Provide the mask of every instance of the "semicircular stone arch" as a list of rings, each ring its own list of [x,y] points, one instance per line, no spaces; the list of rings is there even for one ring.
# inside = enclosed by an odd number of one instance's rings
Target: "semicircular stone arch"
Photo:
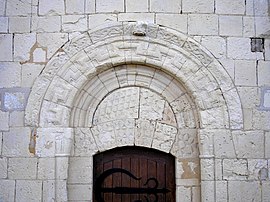
[[[108,24],[85,33],[65,44],[53,57],[48,63],[42,73],[37,79],[30,94],[25,114],[25,124],[38,129],[38,135],[36,149],[36,154],[41,157],[54,157],[63,158],[56,169],[56,179],[61,180],[55,185],[62,187],[67,181],[67,177],[59,172],[59,168],[68,168],[68,158],[71,154],[69,173],[71,173],[82,159],[77,159],[76,154],[81,141],[87,134],[94,133],[89,140],[90,148],[87,149],[87,154],[79,154],[80,158],[92,156],[98,151],[108,149],[116,146],[100,146],[97,140],[100,140],[98,129],[98,115],[108,99],[123,90],[136,91],[143,99],[143,93],[147,92],[160,100],[164,99],[164,106],[161,111],[172,111],[172,115],[169,125],[162,116],[159,120],[155,120],[156,127],[154,130],[159,131],[159,125],[171,126],[171,130],[174,135],[171,145],[165,149],[156,145],[167,143],[167,139],[162,140],[161,144],[155,144],[155,133],[150,140],[151,144],[145,146],[172,153],[180,159],[179,149],[182,141],[180,137],[192,142],[188,135],[176,135],[180,131],[192,131],[192,137],[196,138],[200,148],[194,150],[198,159],[200,152],[201,174],[197,179],[201,178],[202,190],[202,196],[210,190],[214,190],[214,175],[208,175],[206,168],[214,168],[213,137],[215,133],[222,132],[229,133],[230,129],[242,128],[242,114],[240,100],[235,87],[232,81],[223,67],[206,49],[192,39],[176,31],[153,24],[143,26],[135,23],[118,23],[114,24]],[[76,174],[69,177],[70,186],[69,193],[77,189],[76,185]],[[186,103],[188,111],[175,107],[172,103],[178,99],[180,104]],[[55,187],[57,197],[67,198],[67,190],[60,194],[59,188]],[[53,149],[47,149],[44,145],[51,139],[53,143]],[[137,36],[132,33],[143,28],[144,36]],[[176,175],[181,173],[180,164],[176,169]],[[139,124],[139,117],[133,125]],[[88,187],[92,180],[85,182]],[[134,131],[133,145],[136,140]],[[161,132],[163,139],[166,132]],[[132,141],[121,145],[129,145]],[[141,106],[141,99],[137,106]],[[92,179],[91,176],[83,179]],[[182,165],[182,161],[176,161]]]

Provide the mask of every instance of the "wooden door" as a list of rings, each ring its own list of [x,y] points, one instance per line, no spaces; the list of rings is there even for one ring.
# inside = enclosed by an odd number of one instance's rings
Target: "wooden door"
[[[156,150],[138,147],[121,147],[123,148],[118,148],[101,153],[94,156],[94,165],[93,174],[94,178],[93,193],[93,201],[96,202],[175,202],[175,160],[173,156]]]

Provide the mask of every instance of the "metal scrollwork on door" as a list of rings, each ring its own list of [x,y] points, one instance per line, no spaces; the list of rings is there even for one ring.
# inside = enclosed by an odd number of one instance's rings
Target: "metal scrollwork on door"
[[[140,188],[134,187],[102,187],[102,185],[106,178],[111,175],[115,173],[122,173],[127,175],[134,180],[142,180],[142,179],[135,176],[130,172],[124,169],[118,168],[113,168],[103,172],[100,176],[96,179],[94,187],[95,196],[98,202],[105,202],[105,201],[102,196],[104,192],[105,193],[126,194],[147,194],[147,198],[145,195],[144,197],[146,200],[146,202],[151,202],[148,196],[153,195],[154,197],[154,201],[152,202],[158,202],[158,194],[165,194],[171,191],[165,188],[158,188],[159,184],[157,179],[152,177],[147,179],[145,183],[144,184],[145,187]],[[153,182],[155,186],[149,186],[149,182]],[[134,201],[135,202],[141,202],[143,201],[139,199]]]

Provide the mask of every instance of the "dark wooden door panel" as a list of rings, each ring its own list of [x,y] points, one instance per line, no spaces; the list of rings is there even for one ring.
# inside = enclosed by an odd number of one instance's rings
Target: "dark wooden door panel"
[[[93,201],[96,202],[175,202],[175,160],[173,156],[156,150],[138,147],[123,147],[107,151],[94,156],[94,186]]]

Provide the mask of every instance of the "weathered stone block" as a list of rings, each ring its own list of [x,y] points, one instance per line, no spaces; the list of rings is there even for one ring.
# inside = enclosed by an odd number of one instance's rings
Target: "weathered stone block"
[[[254,108],[260,105],[259,93],[259,89],[256,87],[237,87],[238,92],[241,100],[241,105],[242,103],[243,108]],[[240,74],[240,70],[238,70],[238,74]]]
[[[19,63],[15,62],[0,62],[0,88],[8,88],[12,87],[19,86],[21,82],[21,66]],[[0,90],[3,91],[3,89]]]
[[[70,157],[69,166],[69,174],[68,183],[71,184],[88,184],[92,182],[92,177],[93,179],[92,172],[93,167],[92,162],[92,158],[88,157]]]
[[[122,13],[118,14],[118,21],[143,21],[147,22],[154,23],[155,14],[153,13]]]
[[[199,0],[183,0],[182,3],[182,9],[183,13],[214,13],[214,0],[207,0],[203,1]]]
[[[259,16],[267,16],[268,14],[268,7],[269,2],[268,0],[264,0],[256,1],[256,3],[251,0],[246,0],[246,15],[249,15],[254,16],[252,15]]]
[[[17,180],[16,185],[16,201],[20,201],[35,202],[41,202],[42,200],[42,183],[41,181],[25,180]]]
[[[84,13],[85,5],[85,0],[69,0],[65,2],[66,4],[65,9],[66,7],[66,13],[69,14],[82,14]]]
[[[7,170],[8,162],[7,158],[3,157],[0,157],[0,179],[4,179],[7,178],[8,175],[6,174],[8,173]],[[1,150],[1,146],[0,148]],[[1,190],[0,192],[1,194]],[[1,196],[0,198],[1,200]]]
[[[126,12],[147,12],[148,10],[148,1],[142,0],[135,0],[137,1],[131,0],[126,0]]]
[[[67,194],[66,181],[64,180],[56,180],[58,181],[53,180],[49,180],[47,181],[43,181],[43,202],[61,201],[67,201]]]
[[[270,130],[270,121],[269,123],[270,117],[270,111],[262,111],[257,109],[253,109],[252,112],[252,125],[253,129],[264,130]],[[260,108],[264,109],[262,110],[269,109],[269,100],[268,100],[264,100],[262,106],[265,106]],[[263,96],[267,99],[267,98],[269,99],[269,91],[267,91],[267,93]]]
[[[253,17],[243,17],[243,36],[246,37],[255,37],[255,18]]]
[[[268,31],[269,31],[268,27],[270,26],[270,21],[269,17],[255,17],[256,29],[256,37],[268,37],[269,35]]]
[[[256,86],[256,61],[238,60],[236,60],[235,63],[235,81],[236,85],[243,86]]]
[[[42,47],[46,47],[47,53],[47,59],[51,58],[60,47],[68,41],[68,34],[64,33],[38,33],[37,36],[37,43],[41,45]],[[59,26],[59,30],[61,28],[60,24]]]
[[[13,54],[12,51],[13,42],[12,41],[12,35],[10,34],[0,34],[0,48],[1,50],[5,50],[6,51],[1,51],[0,54],[0,61],[12,61],[13,56],[11,55]],[[1,71],[1,66],[0,69]]]
[[[7,112],[0,111],[0,131],[8,131],[9,129],[9,113]]]
[[[227,56],[232,59],[245,59],[243,60],[261,59],[263,58],[263,54],[261,53],[251,52],[250,38],[242,38],[232,37],[228,37],[227,42]]]
[[[22,67],[22,82],[21,86],[24,87],[32,87],[36,78],[37,78],[40,73],[44,67],[44,65],[35,64],[31,63],[29,65],[29,63],[27,64],[23,64]]]
[[[191,189],[190,187],[180,186],[178,186],[176,192],[177,192],[176,199],[178,201],[184,202],[188,202],[191,201],[192,196]]]
[[[62,17],[62,30],[65,32],[73,32],[80,31],[82,32],[87,30],[88,29],[87,16],[83,15],[66,15]]]
[[[117,15],[115,14],[96,14],[92,15],[89,15],[89,28],[92,29],[95,27],[96,27],[106,22],[115,21],[116,23],[117,19]]]
[[[31,18],[29,17],[10,17],[9,20],[9,32],[12,33],[29,33],[30,31],[30,22]]]
[[[122,0],[96,0],[96,12],[108,12],[115,13],[124,12],[124,1]]]
[[[14,61],[25,62],[29,60],[30,60],[31,50],[36,42],[36,35],[35,33],[31,33],[29,34],[15,34],[14,39]]]
[[[216,181],[216,201],[221,202],[227,202],[228,196],[228,192],[227,188],[228,184],[227,186],[227,181]]]
[[[224,159],[223,162],[223,179],[226,180],[246,180],[248,176],[248,173],[247,160],[243,159]]]
[[[232,134],[236,152],[238,158],[261,158],[263,155],[264,157],[264,136],[263,132],[259,131],[245,131],[247,132],[241,131],[233,131]]]
[[[9,179],[36,179],[37,173],[37,158],[10,158],[9,160],[8,175]]]
[[[265,180],[269,179],[268,176],[268,164],[267,160],[263,159],[248,159],[248,171],[249,175],[248,176],[248,180]]]
[[[0,201],[7,202],[11,202],[15,201],[15,180],[0,180]]]
[[[42,15],[63,15],[65,12],[64,7],[65,9],[64,0],[57,0],[53,1],[49,0],[40,0],[39,3],[39,14]]]
[[[68,185],[68,190],[69,190],[68,194],[68,198],[69,200],[80,201],[90,201],[92,200],[92,196],[88,193],[92,193],[92,185],[81,185],[77,184],[79,185]]]
[[[229,130],[216,130],[212,132],[215,133],[214,138],[214,148],[215,156],[219,158],[235,158],[236,156],[233,140],[231,133]]]
[[[180,13],[181,9],[181,1],[175,0],[169,0],[165,1],[161,0],[151,0],[150,3],[150,12],[156,12],[173,13]]]
[[[7,33],[8,31],[8,18],[6,17],[0,17],[0,33]]]
[[[270,187],[270,182],[268,181],[263,181],[262,184],[262,202],[268,202],[270,197],[270,191],[269,193]]]
[[[85,3],[85,13],[95,13],[96,8],[95,1],[96,0],[86,0]]]
[[[268,85],[269,87],[270,83],[270,61],[260,61],[262,60],[258,61],[258,85],[261,86]]]
[[[40,179],[44,180],[55,179],[56,175],[55,177],[56,166],[55,164],[56,160],[53,158],[39,158],[38,163],[38,169],[37,178]]]
[[[14,0],[10,1],[7,1],[6,10],[6,14],[9,16],[17,15],[20,16],[27,16],[31,15],[31,0]]]
[[[6,5],[5,7],[6,3],[6,0],[0,0],[0,14],[2,17],[5,13],[5,11]]]
[[[163,14],[157,13],[156,16],[156,23],[160,25],[168,26],[169,27],[173,27],[173,28],[178,30],[184,33],[187,33],[187,25],[188,27],[187,19],[187,15],[185,14],[180,15],[178,14]]]
[[[61,17],[59,16],[50,16],[42,17],[34,16],[33,18],[32,16],[32,20],[31,31],[34,32],[60,32],[61,28]]]
[[[259,182],[255,182],[235,181],[229,181],[228,184],[229,201],[261,201],[261,190]]]
[[[215,166],[214,159],[202,159],[200,160],[201,172],[201,180],[214,180],[214,179],[215,173],[214,175],[215,170]]]
[[[270,132],[265,132],[265,157],[269,159],[270,159]],[[270,179],[270,176],[269,177]]]
[[[243,23],[242,20],[242,16],[219,16],[219,35],[226,36],[242,36],[242,27]]]
[[[202,37],[201,41],[202,45],[206,47],[216,58],[220,58],[225,56],[226,52],[226,42],[224,38],[216,36],[205,36],[207,37]]]
[[[188,34],[195,35],[217,35],[218,33],[218,16],[214,15],[204,14],[189,14],[188,17]]]
[[[231,1],[223,0],[216,0],[216,13],[221,14],[244,14],[245,12],[245,0],[236,0],[232,2]]]
[[[207,201],[212,202],[216,201],[215,199],[215,195],[213,194],[213,190],[215,190],[215,182],[213,181],[201,181],[201,194],[202,192],[201,199],[203,201]]]
[[[16,128],[11,128],[9,132],[4,132],[3,135],[3,144],[2,153],[4,156],[15,157],[29,157],[29,153],[30,154],[28,149],[30,140],[30,128],[25,128],[20,127]]]

